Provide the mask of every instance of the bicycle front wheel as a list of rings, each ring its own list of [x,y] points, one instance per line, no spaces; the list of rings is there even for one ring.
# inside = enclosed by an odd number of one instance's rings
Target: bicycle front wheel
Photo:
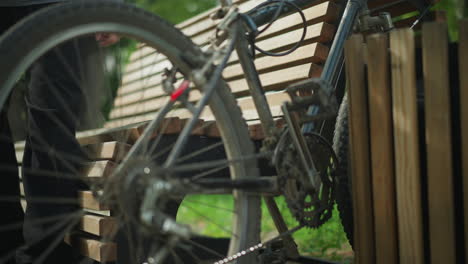
[[[219,138],[211,138],[197,134],[204,126],[196,127],[180,147],[183,151],[171,165],[163,167],[180,135],[173,132],[172,120],[183,127],[193,116],[191,108],[204,96],[203,87],[186,86],[184,94],[185,102],[170,100],[172,89],[186,85],[191,80],[193,70],[203,65],[204,56],[201,50],[179,31],[159,17],[129,5],[110,1],[81,1],[68,4],[58,4],[40,11],[14,27],[1,39],[0,52],[2,59],[0,66],[0,107],[5,108],[14,88],[25,82],[27,94],[28,129],[23,158],[17,153],[22,163],[22,181],[27,204],[25,225],[26,247],[38,249],[33,259],[38,263],[53,263],[55,250],[61,247],[64,235],[73,233],[76,223],[83,223],[85,217],[99,212],[78,208],[77,192],[88,186],[103,197],[113,197],[108,201],[114,212],[113,218],[128,237],[131,263],[142,263],[160,255],[161,250],[168,252],[163,259],[169,263],[202,263],[204,255],[213,261],[254,246],[259,242],[260,198],[237,190],[221,197],[207,194],[202,191],[198,195],[186,196],[182,194],[162,193],[158,198],[158,204],[154,208],[166,218],[175,217],[173,208],[187,212],[185,216],[198,215],[197,219],[185,219],[180,214],[175,222],[191,226],[191,238],[179,238],[180,243],[169,243],[171,235],[163,233],[153,234],[148,226],[143,227],[140,218],[144,194],[148,192],[149,183],[157,181],[169,184],[173,177],[195,184],[198,180],[223,175],[232,179],[248,179],[258,177],[257,158],[240,110],[225,83],[220,81],[204,112],[211,112],[219,133]],[[145,127],[134,123],[156,117],[161,119],[143,149],[129,157],[113,157],[109,160],[96,154],[106,146],[87,137],[75,140],[75,134],[81,130],[124,124],[129,128],[137,127],[140,134]],[[118,103],[122,112],[112,111],[102,106],[106,101],[105,95],[120,84],[128,84],[125,91],[117,91],[131,95],[129,101]],[[144,46],[151,50],[143,65],[131,65],[131,50],[136,46]],[[120,62],[127,60],[134,76],[149,70],[150,75],[132,80],[121,79]],[[109,48],[98,48],[95,41],[101,34],[119,36],[120,42]],[[202,242],[208,236],[217,239],[227,236],[229,247],[224,250],[213,249]],[[126,176],[109,174],[107,164],[125,161]],[[83,173],[89,166],[108,175],[103,180],[90,179],[89,174]],[[255,254],[242,255],[232,263],[256,263]],[[130,148],[133,133],[118,138],[124,148]],[[0,167],[2,171],[16,172],[16,165],[4,161]],[[2,230],[18,229],[20,222],[12,222],[3,226]],[[12,259],[14,248],[0,256],[0,261]],[[114,241],[115,231],[102,236],[103,241]],[[17,199],[1,193],[7,203],[17,203]],[[142,86],[140,94],[129,87],[138,83]],[[14,138],[2,137],[3,143],[13,145]],[[151,105],[150,110],[137,110],[144,105]],[[164,61],[165,68],[151,66]],[[145,92],[155,94],[149,100]],[[89,64],[90,56],[98,59]],[[170,83],[162,89],[164,80]],[[134,111],[145,114],[133,116]]]

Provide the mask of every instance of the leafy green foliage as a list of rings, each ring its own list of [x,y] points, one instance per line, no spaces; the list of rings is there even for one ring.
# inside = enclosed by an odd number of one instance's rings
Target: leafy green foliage
[[[180,207],[179,212],[177,217],[180,222],[190,225],[192,229],[200,234],[217,237],[229,237],[232,220],[232,213],[233,203],[232,196],[224,195],[194,195],[186,198]],[[340,220],[337,209],[335,208],[331,219],[318,229],[310,229],[304,228],[292,235],[299,246],[300,254],[313,256],[331,260],[339,261],[343,263],[350,263],[352,259],[352,251],[349,245]],[[264,203],[262,209],[261,236],[264,241],[276,236],[277,232],[273,222]],[[288,226],[292,228],[298,225],[298,222],[293,218],[288,209],[283,197],[276,197],[276,201]]]

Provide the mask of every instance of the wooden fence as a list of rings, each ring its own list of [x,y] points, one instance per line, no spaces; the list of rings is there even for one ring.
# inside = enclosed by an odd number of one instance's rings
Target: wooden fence
[[[464,256],[468,249],[468,19],[459,23],[459,44],[449,44],[446,24],[436,22],[424,24],[421,31],[416,34],[410,29],[397,30],[390,33],[366,36],[354,35],[348,40],[345,51],[350,103],[350,133],[353,182],[356,263],[400,263],[404,264],[441,263],[468,263],[468,256]]]

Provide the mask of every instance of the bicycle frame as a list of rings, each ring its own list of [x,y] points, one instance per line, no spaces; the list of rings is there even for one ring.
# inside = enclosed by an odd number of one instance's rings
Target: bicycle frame
[[[351,33],[358,14],[363,8],[367,6],[367,0],[348,0],[344,10],[327,59],[320,77],[327,84],[324,88],[327,95],[331,96],[336,89],[336,87],[344,60],[343,56],[344,42]],[[242,68],[246,75],[246,79],[263,128],[267,137],[274,136],[275,127],[272,114],[270,110],[265,96],[252,58],[249,52],[247,40],[243,37],[246,32],[245,26],[239,26],[237,31],[235,32],[237,41],[235,45]],[[277,13],[278,6],[272,6],[257,10],[250,11],[244,14],[250,17],[257,27],[267,24]],[[301,8],[311,3],[311,0],[291,0],[290,2]],[[279,17],[289,14],[294,9],[288,5],[284,5],[280,12]],[[228,7],[232,5],[232,0],[220,0],[221,7]],[[308,115],[313,115],[319,112],[318,107],[311,106],[308,111]],[[311,126],[304,126],[303,133],[311,131]]]

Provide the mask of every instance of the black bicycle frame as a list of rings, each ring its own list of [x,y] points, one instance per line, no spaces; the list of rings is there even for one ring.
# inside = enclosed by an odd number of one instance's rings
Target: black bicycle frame
[[[343,54],[344,42],[351,33],[358,14],[362,8],[367,6],[367,0],[348,0],[344,10],[327,59],[324,66],[320,79],[324,80],[327,84],[324,88],[326,93],[331,96],[336,88],[344,60]],[[239,60],[246,75],[246,79],[259,115],[260,120],[267,136],[273,136],[274,127],[273,118],[261,85],[255,66],[251,57],[247,41],[244,37],[246,30],[244,26],[236,33],[240,36],[236,45],[236,50],[239,56]],[[277,14],[280,4],[263,7],[265,8],[255,9],[245,13],[258,28],[270,22]],[[286,0],[301,8],[301,9],[311,4],[314,1],[306,0]],[[279,17],[287,15],[296,10],[291,5],[284,4],[281,11],[279,13]],[[320,110],[315,106],[311,106],[308,111],[308,115],[316,115]],[[232,2],[229,0],[220,0],[222,6],[229,6]],[[305,127],[305,132],[310,132],[310,128]]]

